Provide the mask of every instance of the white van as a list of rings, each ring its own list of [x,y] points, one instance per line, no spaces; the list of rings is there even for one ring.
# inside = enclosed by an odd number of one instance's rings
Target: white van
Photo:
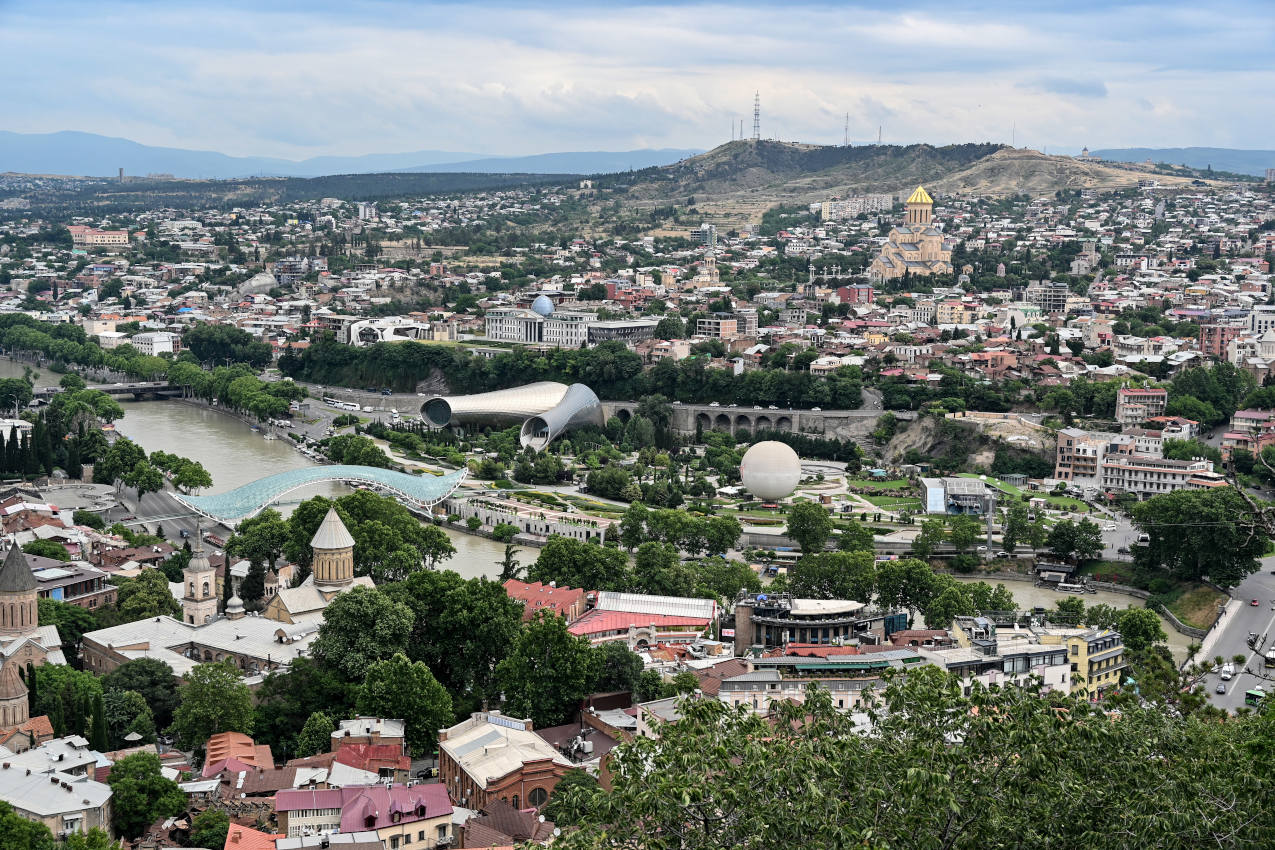
[[[1234,665],[1228,662],[1229,663],[1224,664],[1220,672],[1220,678],[1224,681],[1228,681],[1234,676]]]

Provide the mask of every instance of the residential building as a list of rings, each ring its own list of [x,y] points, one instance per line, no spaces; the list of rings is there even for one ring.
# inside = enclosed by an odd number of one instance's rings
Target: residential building
[[[711,316],[698,318],[696,326],[696,336],[723,339],[732,339],[740,335],[737,319],[732,314],[724,313],[716,313]]]
[[[1201,325],[1198,338],[1198,345],[1201,353],[1219,359],[1225,359],[1231,342],[1239,337],[1246,331],[1245,327],[1235,324],[1208,323]]]
[[[531,720],[508,717],[496,711],[473,713],[467,720],[439,732],[439,772],[441,785],[459,805],[470,809],[481,810],[494,800],[502,800],[516,809],[543,806],[566,771],[574,764],[533,731]]]
[[[82,225],[72,225],[68,227],[72,237],[73,244],[79,247],[106,247],[127,246],[129,242],[129,235],[127,230],[101,230]]]
[[[139,353],[145,356],[159,356],[165,354],[175,354],[179,344],[179,338],[177,334],[161,331],[134,334],[128,342],[135,347]]]
[[[1040,638],[1041,644],[1048,646],[1054,645],[1066,647],[1068,660],[1071,670],[1073,692],[1080,692],[1093,699],[1100,698],[1120,685],[1122,681],[1122,672],[1127,666],[1124,656],[1123,639],[1119,632],[1109,629],[1054,629],[1045,631]]]
[[[19,816],[44,824],[56,836],[64,838],[73,833],[82,833],[97,828],[109,833],[111,829],[111,789],[109,785],[95,781],[88,775],[74,775],[58,771],[39,771],[6,761],[0,765],[0,799],[11,805]]]
[[[1110,492],[1132,492],[1142,499],[1183,489],[1200,489],[1208,487],[1225,486],[1225,479],[1213,470],[1213,463],[1207,459],[1177,460],[1132,455],[1127,457],[1109,458],[1101,465],[1103,488]]]
[[[387,850],[406,848],[432,848],[451,845],[453,837],[453,807],[443,784],[378,785],[348,786],[320,790],[296,789],[280,790],[274,798],[279,830],[290,838],[341,833],[374,832]]]
[[[586,609],[586,592],[581,588],[559,587],[553,582],[547,585],[540,582],[524,582],[513,579],[509,579],[502,585],[509,596],[524,605],[523,620],[530,620],[539,610],[548,610],[572,623],[582,616]]]
[[[1146,388],[1124,387],[1117,391],[1115,414],[1116,421],[1121,424],[1136,425],[1165,414],[1167,405],[1167,390],[1162,388]]]
[[[85,563],[68,562],[48,566],[32,570],[38,584],[37,597],[50,599],[91,609],[115,603],[117,587],[108,581],[108,573]]]

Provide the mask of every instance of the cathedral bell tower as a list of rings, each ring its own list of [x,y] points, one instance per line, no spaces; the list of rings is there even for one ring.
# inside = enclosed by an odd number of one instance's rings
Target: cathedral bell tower
[[[183,571],[183,580],[186,591],[182,601],[183,615],[186,624],[201,625],[209,622],[217,616],[218,600],[216,590],[215,571],[205,553],[201,534],[197,530],[197,538],[190,562]],[[226,580],[230,580],[228,572]]]
[[[918,186],[906,201],[905,225],[916,228],[925,228],[931,226],[933,209],[933,199],[922,186]]]

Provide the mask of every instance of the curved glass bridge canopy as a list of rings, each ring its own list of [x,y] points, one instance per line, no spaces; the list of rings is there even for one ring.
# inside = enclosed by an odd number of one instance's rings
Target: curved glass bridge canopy
[[[429,507],[449,496],[460,484],[467,473],[463,470],[440,476],[425,474],[419,476],[381,468],[351,465],[324,465],[292,470],[265,477],[227,492],[202,496],[174,495],[179,502],[202,515],[227,524],[254,516],[270,504],[290,492],[314,483],[340,481],[383,488],[392,491],[407,500],[423,507]]]

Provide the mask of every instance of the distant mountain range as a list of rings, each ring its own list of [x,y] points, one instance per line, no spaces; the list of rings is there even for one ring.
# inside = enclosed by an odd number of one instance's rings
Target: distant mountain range
[[[237,178],[259,176],[315,177],[328,175],[397,172],[434,172],[553,174],[593,174],[617,172],[673,163],[696,154],[698,150],[646,149],[618,152],[593,151],[552,153],[526,156],[495,156],[463,152],[428,150],[394,154],[373,154],[352,157],[322,156],[299,161],[264,157],[235,157],[216,152],[151,146],[125,139],[74,131],[30,135],[0,130],[0,172],[89,176],[115,176],[122,167],[126,175],[169,174],[181,178]]]
[[[1093,150],[1091,155],[1105,159],[1121,162],[1141,162],[1149,160],[1155,163],[1166,163],[1172,165],[1185,165],[1192,168],[1203,169],[1210,167],[1216,171],[1263,176],[1267,168],[1275,168],[1275,151],[1201,147],[1180,148],[1136,148]]]

